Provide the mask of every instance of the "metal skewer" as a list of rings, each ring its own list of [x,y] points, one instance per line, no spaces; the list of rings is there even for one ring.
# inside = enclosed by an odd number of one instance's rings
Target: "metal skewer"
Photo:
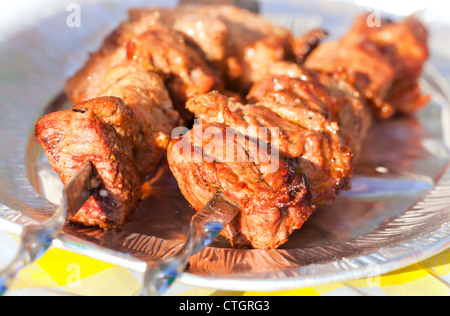
[[[142,296],[155,296],[160,295],[167,291],[172,284],[185,269],[190,257],[198,253],[207,247],[219,235],[221,231],[240,211],[238,207],[232,203],[221,193],[218,191],[205,207],[192,217],[189,234],[183,248],[175,255],[155,263],[150,263],[147,267],[145,274],[143,287],[141,293]]]
[[[64,187],[61,203],[52,217],[42,224],[34,224],[23,227],[21,234],[20,244],[17,254],[11,263],[0,271],[0,296],[4,295],[11,287],[20,271],[42,257],[59,235],[65,223],[71,219],[93,194],[91,184],[96,178],[94,165],[90,162],[83,166],[74,178]],[[223,194],[218,192],[205,207],[191,219],[189,235],[182,249],[175,255],[158,262],[149,263],[146,270],[141,295],[162,295],[185,269],[190,257],[204,249],[219,235],[221,231],[239,212],[239,208],[227,200]]]
[[[65,223],[72,218],[85,203],[89,199],[92,194],[91,184],[95,177],[94,167],[91,162],[87,162],[76,175],[64,188],[61,203],[52,217],[42,224],[34,224],[23,227],[21,234],[20,245],[16,256],[10,264],[0,271],[0,296],[5,294],[13,284],[20,270],[40,259],[59,235]]]

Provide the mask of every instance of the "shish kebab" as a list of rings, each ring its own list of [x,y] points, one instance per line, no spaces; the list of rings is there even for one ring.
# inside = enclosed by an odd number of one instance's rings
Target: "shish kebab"
[[[167,159],[184,196],[198,211],[219,190],[241,207],[241,213],[223,232],[234,247],[272,249],[282,245],[293,231],[300,228],[317,207],[333,201],[340,190],[349,188],[354,163],[360,151],[361,143],[374,117],[387,118],[397,113],[410,113],[427,103],[428,99],[421,94],[417,81],[428,55],[426,30],[414,16],[398,23],[384,22],[381,28],[368,28],[365,15],[358,18],[350,32],[337,42],[324,43],[311,50],[325,33],[315,30],[299,38],[253,14],[233,7],[201,6],[184,6],[171,9],[131,11],[131,18],[106,39],[100,51],[92,55],[86,66],[67,82],[67,92],[75,106],[70,110],[53,113],[41,119],[36,126],[36,136],[50,161],[65,183],[88,160],[92,160],[99,174],[98,192],[72,220],[87,225],[95,225],[105,228],[122,226],[132,217],[139,204],[141,185],[155,173],[169,143]],[[254,127],[278,127],[280,134],[279,149],[281,156],[275,172],[269,172],[267,163],[214,161],[203,159],[208,139],[197,148],[194,130],[170,142],[170,131],[180,123],[180,116],[173,106],[179,108],[185,103],[189,112],[181,112],[184,119],[192,119],[192,113],[206,123],[201,128],[212,127],[224,133],[228,127],[245,138],[236,137],[234,146],[247,155],[260,136],[250,134]],[[178,150],[180,142],[202,156],[194,163]]]
[[[266,77],[256,82],[247,96],[248,104],[244,104],[215,92],[190,97],[186,107],[209,125],[202,124],[203,129],[214,127],[225,133],[225,128],[230,128],[252,140],[259,139],[258,128],[279,127],[279,142],[277,146],[282,158],[278,174],[266,173],[264,164],[234,164],[222,160],[221,152],[213,153],[208,141],[200,142],[194,130],[178,139],[172,140],[168,152],[169,163],[184,195],[196,209],[200,209],[218,188],[241,206],[241,212],[228,226],[223,233],[234,247],[243,248],[273,249],[285,243],[293,231],[299,229],[316,208],[332,202],[342,189],[349,189],[354,165],[361,150],[361,144],[374,119],[384,119],[396,113],[410,113],[420,108],[428,102],[428,96],[421,95],[418,80],[428,55],[426,30],[416,18],[410,17],[399,23],[384,22],[382,28],[369,28],[366,14],[357,19],[351,31],[338,41],[321,44],[307,57],[303,66],[289,62],[274,63]],[[199,153],[216,158],[212,164],[210,157],[194,164],[191,158]],[[306,177],[307,194],[299,184],[302,175]],[[236,138],[236,147],[249,147],[240,139]],[[248,150],[249,157],[253,154]]]
[[[230,86],[250,86],[253,79],[262,70],[256,65],[259,60],[277,60],[282,58],[290,36],[289,32],[266,21],[259,16],[232,6],[206,6],[188,5],[170,9],[131,9],[129,20],[123,23],[106,38],[98,51],[90,55],[87,63],[66,82],[66,93],[74,107],[70,110],[49,114],[37,122],[35,135],[50,162],[65,185],[82,165],[91,160],[96,168],[103,183],[99,183],[98,192],[72,220],[78,223],[110,228],[123,226],[133,215],[139,204],[141,184],[152,178],[161,163],[173,129],[181,124],[181,120],[190,121],[194,116],[185,109],[185,102],[192,93],[205,93],[214,89],[235,95],[229,89],[225,90],[221,77],[226,79]],[[239,54],[250,49],[262,56],[255,61]],[[199,47],[213,47],[204,55]]]

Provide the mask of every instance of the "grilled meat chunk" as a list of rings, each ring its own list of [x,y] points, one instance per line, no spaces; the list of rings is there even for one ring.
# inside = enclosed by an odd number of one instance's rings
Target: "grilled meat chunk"
[[[384,21],[384,27],[376,31],[369,32],[369,37],[384,53],[386,57],[392,65],[395,65],[395,72],[394,81],[388,92],[386,99],[386,103],[390,104],[398,113],[405,114],[412,113],[419,109],[429,102],[429,96],[422,94],[418,81],[422,73],[424,65],[429,56],[429,50],[427,45],[428,39],[428,34],[424,25],[414,16],[409,16],[404,21],[397,23],[393,23],[388,21]]]
[[[169,146],[168,153],[168,159],[172,172],[179,181],[181,191],[195,209],[200,210],[213,196],[218,190],[222,191],[230,200],[240,206],[241,212],[221,233],[230,240],[233,247],[242,248],[273,249],[286,242],[288,238],[294,230],[299,229],[315,209],[311,202],[311,198],[303,177],[299,175],[293,170],[281,159],[268,159],[267,152],[260,151],[261,143],[252,139],[220,124],[203,124],[194,128],[185,135],[173,140]],[[225,159],[230,156],[234,159]]]
[[[298,64],[303,64],[309,55],[321,42],[328,34],[325,30],[321,29],[313,29],[302,36],[294,37],[292,44],[292,52]]]
[[[373,114],[366,101],[361,95],[359,91],[345,81],[325,74],[317,73],[318,79],[323,86],[327,89],[334,100],[339,106],[339,111],[337,119],[339,127],[339,134],[346,146],[350,147],[353,157],[353,163],[356,163],[360,156],[362,150],[361,146],[368,133],[373,121]]]
[[[224,5],[183,5],[172,9],[135,9],[130,12],[131,21],[139,20],[148,15],[160,14],[162,23],[184,34],[188,42],[199,51],[206,60],[213,65],[215,69],[221,76],[228,90],[237,91],[241,93],[246,93],[252,84],[262,78],[268,70],[273,62],[284,60],[292,55],[292,35],[288,30],[274,24],[257,14],[234,6]]]
[[[372,114],[364,99],[356,89],[345,81],[326,74],[307,70],[296,64],[288,62],[280,62],[273,65],[271,72],[263,79],[253,85],[247,97],[248,101],[268,108],[285,119],[308,129],[318,130],[325,129],[336,129],[336,122],[338,127],[338,133],[345,145],[349,146],[355,159],[359,157],[361,144],[367,133],[372,121]]]
[[[103,82],[107,72],[112,68],[121,64],[127,59],[127,43],[134,38],[148,30],[153,25],[158,21],[158,15],[147,15],[141,19],[131,22],[124,22],[109,35],[105,39],[98,51],[90,55],[84,66],[80,69],[71,77],[67,79],[65,88],[67,96],[73,104],[77,104],[93,98],[99,97],[103,89]]]
[[[298,177],[306,180],[312,208],[331,203],[342,189],[349,189],[353,169],[353,158],[359,155],[361,143],[370,125],[371,111],[351,86],[326,75],[309,72],[296,65],[283,63],[276,66],[276,73],[286,72],[291,75],[269,75],[254,85],[248,97],[251,103],[243,104],[218,92],[192,96],[187,103],[187,109],[193,112],[202,123],[206,122],[206,129],[212,125],[246,136],[249,142],[267,142],[272,154],[276,151],[280,155],[283,166],[275,172],[264,172],[264,176],[274,180],[281,176],[278,170],[289,170],[288,174],[294,173]],[[224,188],[219,183],[226,180],[235,183],[239,179],[216,176],[218,168],[235,166],[234,160],[225,160],[191,159],[200,153],[209,158],[218,156],[209,154],[212,145],[199,137],[192,139],[196,132],[194,128],[181,139],[172,141],[168,151],[169,163],[185,197],[197,210],[204,206],[214,193],[214,188]],[[295,229],[280,226],[273,216],[269,216],[262,209],[251,204],[246,205],[253,207],[253,217],[243,215],[238,234],[230,233],[229,228],[225,234],[234,246],[244,245],[260,249],[271,249],[282,244]],[[249,163],[241,164],[242,172],[255,178],[247,168],[254,168]],[[246,239],[254,240],[250,244],[241,242]],[[262,218],[271,218],[272,220],[262,223]],[[193,148],[185,147],[186,143],[192,144]],[[250,226],[249,222],[255,222],[257,226]],[[223,137],[217,137],[216,142],[221,141]],[[212,133],[203,133],[207,138]],[[251,178],[245,179],[244,184],[249,182]],[[230,155],[217,155],[222,158]],[[180,154],[180,146],[184,155]],[[311,214],[305,211],[301,214]]]
[[[195,93],[205,93],[214,89],[223,90],[221,79],[215,74],[213,70],[205,61],[196,50],[187,45],[182,34],[162,25],[160,25],[134,38],[127,45],[128,60],[144,64],[147,68],[156,72],[162,77],[169,91],[172,101],[175,105],[178,111],[182,112],[187,117],[184,107],[185,102],[189,96]]]
[[[369,16],[365,14],[359,17],[350,31],[338,41],[324,43],[312,52],[305,62],[306,68],[327,73],[341,78],[357,88],[361,94],[370,101],[378,118],[387,118],[397,113],[411,113],[426,104],[430,98],[422,95],[417,82],[429,54],[427,46],[427,33],[425,27],[413,16],[409,17],[403,21],[395,23],[383,20],[380,27],[371,27],[367,23]]]
[[[184,108],[184,104],[190,93],[197,92],[204,93],[214,88],[221,89],[221,81],[207,64],[196,50],[185,44],[182,34],[160,23],[160,15],[158,11],[151,14],[147,14],[135,21],[128,21],[123,23],[107,37],[98,51],[90,56],[86,64],[66,81],[66,92],[72,103],[76,104],[92,98],[103,96],[104,81],[109,71],[117,66],[142,64],[147,70],[156,72],[161,76],[169,91],[174,107],[183,115],[187,115],[183,118],[187,121],[193,119]]]
[[[336,92],[328,90],[313,73],[302,72],[306,76],[302,79],[285,76],[270,76],[256,84],[248,97],[255,103],[243,105],[232,98],[228,98],[216,92],[191,97],[186,107],[198,117],[208,123],[216,122],[231,127],[237,131],[257,139],[266,136],[260,134],[261,128],[271,132],[267,138],[271,145],[278,150],[283,157],[291,159],[290,163],[298,173],[306,176],[315,205],[326,204],[334,200],[340,190],[349,188],[353,169],[353,149],[359,155],[360,142],[364,137],[370,123],[370,114],[363,103],[353,96],[344,95],[343,91]],[[354,132],[361,132],[356,137]]]
[[[140,64],[135,65],[126,63],[125,64],[114,67],[106,73],[101,95],[118,97],[123,100],[127,107],[133,114],[133,121],[129,123],[134,126],[136,132],[130,140],[130,145],[133,150],[133,154],[139,174],[142,183],[153,177],[157,171],[164,157],[170,138],[172,130],[180,124],[180,116],[178,112],[174,110],[171,99],[162,79],[157,73],[147,70],[145,66]]]
[[[99,94],[107,96],[92,99],[75,105],[71,111],[53,113],[49,124],[44,123],[50,118],[45,117],[38,122],[36,129],[36,136],[55,169],[60,174],[65,185],[84,163],[97,153],[101,155],[102,151],[94,146],[87,147],[85,143],[90,144],[95,141],[100,146],[115,146],[110,155],[104,154],[103,158],[112,160],[111,167],[99,173],[100,179],[108,184],[108,179],[114,179],[115,191],[110,190],[111,185],[102,191],[104,196],[99,196],[104,200],[110,199],[115,206],[114,215],[107,216],[113,212],[108,204],[90,200],[72,220],[88,226],[99,226],[105,228],[122,226],[129,221],[136,210],[142,194],[141,186],[155,175],[164,157],[172,130],[179,125],[179,114],[173,109],[171,100],[163,82],[159,75],[146,69],[143,65],[125,63],[110,69],[106,74]],[[51,149],[43,140],[57,138],[41,137],[53,133],[52,124],[57,125],[59,121],[58,132],[68,136],[62,149],[64,160],[54,158]],[[79,113],[86,120],[94,118],[93,121],[102,123],[84,125],[84,133],[76,134],[77,120],[68,115],[72,113]],[[73,160],[81,162],[70,166],[65,162]],[[99,135],[108,135],[108,140],[102,140]],[[125,200],[126,195],[131,195],[132,201]],[[65,119],[71,120],[70,124],[65,124]],[[80,152],[84,153],[83,159],[79,158]],[[90,148],[93,153],[87,153]],[[133,183],[132,189],[128,183]],[[101,145],[107,141],[107,145]]]
[[[40,119],[36,126],[35,134],[38,141],[55,170],[59,174],[63,184],[67,184],[78,171],[86,162],[91,161],[97,170],[98,178],[96,193],[89,199],[78,213],[72,218],[73,222],[81,223],[87,226],[98,226],[102,228],[108,228],[121,226],[128,222],[136,212],[141,196],[141,185],[131,149],[126,139],[134,134],[132,120],[132,114],[120,99],[114,98],[100,98],[85,102],[72,109],[49,114]]]

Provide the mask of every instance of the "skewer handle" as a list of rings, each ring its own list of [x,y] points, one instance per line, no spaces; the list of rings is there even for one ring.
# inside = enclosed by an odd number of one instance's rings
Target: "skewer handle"
[[[90,161],[84,165],[73,179],[64,187],[61,203],[51,218],[42,224],[33,224],[22,227],[19,249],[12,262],[0,271],[0,296],[4,296],[13,284],[19,272],[24,268],[41,258],[59,235],[64,225],[84,204],[92,194],[91,183],[95,177],[94,172],[94,167]]]
[[[144,284],[141,293],[142,296],[157,296],[163,294],[183,272],[185,269],[190,257],[200,252],[213,242],[223,229],[239,212],[239,208],[228,200],[222,193],[217,192],[207,205],[191,219],[189,235],[184,245],[178,253],[159,262],[149,264],[145,273],[144,280]]]

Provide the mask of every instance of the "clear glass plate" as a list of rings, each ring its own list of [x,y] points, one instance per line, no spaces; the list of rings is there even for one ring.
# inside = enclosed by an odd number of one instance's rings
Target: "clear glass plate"
[[[426,10],[421,12],[432,32],[431,49],[433,56],[422,78],[423,89],[432,95],[432,103],[413,117],[395,119],[375,125],[366,141],[362,158],[357,166],[352,190],[343,193],[332,206],[318,210],[306,224],[280,249],[268,251],[230,249],[227,242],[220,238],[210,247],[191,259],[189,267],[179,280],[187,284],[225,290],[274,290],[291,289],[382,274],[428,258],[448,248],[450,244],[450,178],[449,161],[450,135],[450,99],[446,79],[449,60],[443,38],[436,40],[435,34],[449,38],[448,26],[438,20],[431,20]],[[59,202],[62,185],[34,139],[34,125],[43,114],[69,106],[62,92],[65,80],[84,63],[90,51],[96,50],[105,36],[125,18],[127,9],[136,6],[150,6],[149,1],[105,1],[81,6],[81,28],[67,26],[68,11],[54,14],[15,34],[0,44],[0,131],[2,136],[0,140],[0,229],[17,235],[25,224],[43,222],[53,214]],[[143,203],[133,221],[118,231],[101,231],[67,224],[60,238],[54,241],[54,246],[122,266],[140,273],[144,272],[147,262],[172,255],[184,240],[193,211],[180,193],[166,165],[152,184],[151,194]],[[263,1],[260,12],[275,22],[293,29],[298,35],[312,27],[324,26],[335,38],[341,36],[351,25],[355,17],[368,9],[351,3],[339,3],[331,1]],[[154,6],[172,6],[172,2],[153,1]]]

